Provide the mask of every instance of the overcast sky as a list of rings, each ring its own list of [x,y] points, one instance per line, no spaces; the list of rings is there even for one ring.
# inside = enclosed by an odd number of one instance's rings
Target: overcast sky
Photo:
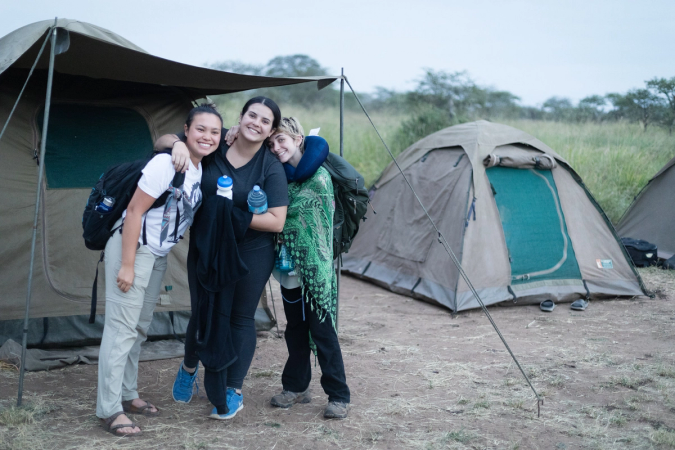
[[[356,91],[370,92],[377,86],[398,90],[412,90],[424,67],[452,72],[466,70],[481,84],[512,92],[521,98],[523,104],[536,105],[554,95],[568,97],[576,101],[588,95],[621,92],[644,85],[646,78],[675,76],[675,0],[557,0],[446,1],[438,0],[347,0],[332,2],[301,0],[267,1],[194,0],[181,2],[173,0],[2,0],[0,6],[0,36],[33,22],[60,17],[90,22],[119,34],[151,53],[165,58],[196,65],[225,60],[262,64],[275,56],[300,53],[310,55],[336,75],[342,66]]]

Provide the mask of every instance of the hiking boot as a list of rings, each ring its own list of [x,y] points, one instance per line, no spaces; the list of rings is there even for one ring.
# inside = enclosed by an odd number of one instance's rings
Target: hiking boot
[[[181,363],[173,385],[172,391],[173,399],[177,402],[189,403],[193,395],[193,389],[197,378],[198,366],[195,369],[194,373],[191,374],[185,370],[182,363]]]
[[[285,390],[278,394],[272,397],[270,401],[271,405],[282,408],[289,408],[295,403],[307,403],[311,402],[311,395],[308,387],[304,392],[297,393]]]
[[[324,411],[324,418],[328,418],[343,419],[347,417],[349,408],[348,403],[336,401],[329,401],[329,402]]]

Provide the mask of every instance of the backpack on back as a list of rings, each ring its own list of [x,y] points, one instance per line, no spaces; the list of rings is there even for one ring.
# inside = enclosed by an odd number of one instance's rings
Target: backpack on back
[[[368,193],[365,187],[363,178],[350,163],[335,153],[329,153],[322,166],[328,171],[332,179],[335,201],[335,210],[333,224],[333,258],[335,259],[342,253],[347,253],[359,229],[360,221],[366,221],[365,215],[370,201]]]
[[[104,250],[107,242],[112,235],[112,228],[127,207],[135,191],[142,174],[142,170],[155,155],[162,153],[168,153],[163,151],[143,159],[119,164],[110,168],[103,173],[90,193],[84,210],[82,222],[84,243],[89,250]],[[96,210],[106,196],[114,199],[114,203],[108,212]],[[151,209],[165,205],[169,194],[168,190],[160,196],[153,204]],[[175,188],[183,185],[184,174],[177,172],[172,183]]]
[[[97,265],[95,277],[93,281],[89,324],[95,323],[97,296],[98,265],[104,260],[104,250],[108,240],[117,229],[111,229],[127,207],[135,192],[143,170],[149,161],[159,153],[170,153],[170,150],[164,150],[146,158],[113,166],[103,173],[91,191],[84,210],[82,222],[84,243],[86,247],[92,250],[101,250],[101,255]],[[182,189],[185,177],[184,173],[176,172],[170,186]],[[166,204],[171,191],[167,189],[153,204],[150,209],[160,207]],[[115,200],[109,211],[100,211],[96,209],[107,196]],[[145,221],[142,233],[145,235]],[[179,220],[179,214],[177,214],[177,223]]]

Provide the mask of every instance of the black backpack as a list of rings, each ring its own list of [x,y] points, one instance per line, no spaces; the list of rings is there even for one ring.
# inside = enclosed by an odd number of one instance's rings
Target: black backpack
[[[113,166],[103,173],[91,191],[84,210],[82,222],[84,243],[89,250],[104,250],[107,242],[114,232],[112,228],[127,207],[135,191],[142,174],[142,170],[155,155],[161,153],[168,153],[163,151],[146,158]],[[102,213],[96,210],[96,206],[101,203],[104,197],[111,197],[116,200],[110,212]],[[170,193],[166,191],[152,204],[151,209],[163,206],[166,202]],[[179,187],[183,185],[185,174],[177,172],[172,182],[172,186]]]
[[[636,267],[646,267],[657,264],[658,260],[658,250],[656,245],[643,240],[635,239],[625,237],[620,239]]]
[[[170,153],[170,149],[150,155],[150,157],[116,165],[110,168],[103,173],[92,190],[87,201],[83,215],[82,223],[85,246],[92,250],[101,250],[100,258],[97,264],[95,277],[92,288],[92,295],[89,324],[95,323],[95,319],[97,300],[97,282],[99,269],[98,264],[104,260],[104,250],[108,240],[117,229],[111,229],[127,207],[135,191],[142,174],[142,170],[153,157],[161,153]],[[108,213],[102,213],[96,210],[96,206],[100,204],[106,196],[116,199],[111,209]],[[167,190],[154,202],[150,209],[165,205],[171,192]],[[184,184],[185,173],[176,172],[172,181],[171,186],[180,187]],[[177,213],[175,233],[177,233],[180,217]],[[145,221],[142,232],[145,241]]]
[[[359,229],[360,221],[366,219],[365,215],[370,201],[369,196],[364,184],[364,179],[351,164],[337,154],[329,153],[322,166],[328,171],[332,179],[335,202],[335,209],[333,225],[333,258],[335,259],[342,253],[347,253]]]

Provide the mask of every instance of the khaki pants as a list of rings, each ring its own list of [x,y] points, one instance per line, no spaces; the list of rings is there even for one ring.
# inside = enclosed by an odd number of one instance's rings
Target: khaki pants
[[[138,361],[142,343],[147,339],[147,331],[151,323],[154,309],[159,297],[161,282],[167,266],[167,257],[156,257],[144,245],[137,249],[134,269],[135,275],[133,286],[125,294],[117,286],[117,276],[121,266],[122,248],[122,234],[116,231],[106,245],[105,254],[106,297],[105,322],[99,356],[97,406],[96,415],[101,418],[107,418],[118,412],[123,410],[121,402],[138,398],[137,385]]]

